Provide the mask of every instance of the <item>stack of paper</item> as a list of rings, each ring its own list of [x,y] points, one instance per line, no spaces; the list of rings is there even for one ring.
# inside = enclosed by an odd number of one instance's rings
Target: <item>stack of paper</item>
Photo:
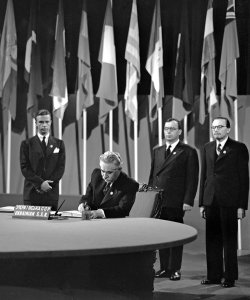
[[[15,206],[3,206],[5,207],[0,207],[0,212],[14,212],[14,210]]]
[[[68,211],[64,211],[60,212],[61,216],[70,217],[76,218],[80,218],[82,217],[82,213],[77,210],[72,210]]]

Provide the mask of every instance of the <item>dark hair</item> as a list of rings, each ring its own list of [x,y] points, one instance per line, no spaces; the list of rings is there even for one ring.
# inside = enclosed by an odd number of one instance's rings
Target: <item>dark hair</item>
[[[46,109],[42,109],[40,110],[36,113],[35,119],[38,117],[36,116],[50,115],[51,118],[51,113]]]
[[[217,119],[221,120],[225,120],[226,122],[226,126],[227,128],[231,128],[231,126],[230,122],[228,118],[219,116],[220,117],[216,117],[212,120],[214,121],[215,120],[219,120]]]
[[[178,119],[174,118],[168,118],[166,122],[170,122],[175,121],[177,123],[178,127],[178,129],[181,129],[181,123]]]

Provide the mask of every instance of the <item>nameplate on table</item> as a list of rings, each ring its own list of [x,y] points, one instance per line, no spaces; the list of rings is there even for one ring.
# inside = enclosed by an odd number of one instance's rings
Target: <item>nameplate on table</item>
[[[22,205],[16,205],[14,209],[13,218],[32,219],[48,219],[50,214],[51,208],[51,206],[40,206]]]

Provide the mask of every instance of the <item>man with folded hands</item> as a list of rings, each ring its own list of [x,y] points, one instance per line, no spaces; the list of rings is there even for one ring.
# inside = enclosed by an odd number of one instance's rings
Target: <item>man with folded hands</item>
[[[135,200],[136,192],[138,191],[139,185],[135,180],[129,177],[122,170],[122,161],[119,153],[108,151],[101,155],[100,156],[100,168],[96,168],[92,173],[90,182],[86,190],[86,194],[81,197],[78,209],[81,213],[86,205],[91,210],[90,214],[90,218],[119,218],[128,216],[133,204]]]
[[[65,167],[65,147],[63,141],[50,135],[51,122],[51,113],[47,110],[43,109],[38,111],[35,119],[36,121],[37,134],[29,139],[22,141],[20,149],[20,165],[23,176],[25,177],[23,195],[24,205],[51,206],[53,211],[57,209],[59,196],[59,182],[64,173]]]

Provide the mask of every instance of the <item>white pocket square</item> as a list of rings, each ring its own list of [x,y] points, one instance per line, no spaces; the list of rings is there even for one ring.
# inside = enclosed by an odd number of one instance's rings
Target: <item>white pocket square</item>
[[[54,153],[59,153],[60,149],[56,147],[53,152]]]

